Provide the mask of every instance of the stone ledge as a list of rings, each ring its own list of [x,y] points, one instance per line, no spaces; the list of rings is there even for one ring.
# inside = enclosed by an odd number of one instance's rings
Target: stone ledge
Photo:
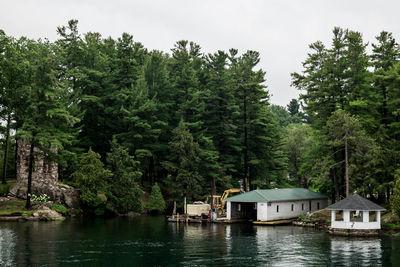
[[[365,230],[351,229],[336,229],[330,228],[329,231],[329,233],[333,235],[344,236],[360,236],[360,237],[364,236],[368,237],[369,236],[378,236],[380,231],[376,229]]]

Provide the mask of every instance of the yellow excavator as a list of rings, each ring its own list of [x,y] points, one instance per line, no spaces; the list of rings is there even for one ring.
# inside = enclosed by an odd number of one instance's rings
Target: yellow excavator
[[[211,205],[217,212],[219,216],[224,215],[226,212],[226,201],[225,201],[229,196],[230,194],[241,193],[244,191],[242,189],[238,189],[234,188],[232,189],[228,189],[223,192],[222,196],[218,195],[208,196],[206,202],[206,203]],[[212,201],[211,203],[211,199],[212,197]]]

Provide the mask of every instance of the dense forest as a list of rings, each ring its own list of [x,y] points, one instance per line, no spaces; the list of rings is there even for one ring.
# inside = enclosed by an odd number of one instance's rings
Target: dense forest
[[[1,156],[3,181],[15,176],[16,146],[18,137],[30,141],[32,150],[37,146],[59,163],[60,181],[82,189],[81,196],[84,205],[100,214],[106,209],[122,212],[143,210],[141,196],[146,192],[161,191],[169,208],[175,199],[180,203],[185,196],[189,201],[202,200],[211,192],[220,193],[225,189],[239,186],[239,180],[244,181],[245,189],[288,187],[306,187],[325,193],[335,201],[346,196],[346,189],[382,202],[387,202],[393,191],[394,182],[398,175],[400,107],[400,48],[390,33],[384,31],[378,35],[370,53],[359,32],[335,28],[331,44],[312,43],[301,73],[292,73],[292,83],[301,93],[300,98],[291,100],[287,107],[270,105],[264,70],[257,68],[260,58],[258,51],[248,51],[242,54],[235,49],[207,54],[202,52],[198,44],[183,40],[176,43],[169,53],[147,49],[126,32],[119,38],[104,38],[98,33],[79,34],[77,20],[70,20],[67,25],[57,28],[59,39],[53,42],[12,37],[0,30],[0,114],[2,122]]]

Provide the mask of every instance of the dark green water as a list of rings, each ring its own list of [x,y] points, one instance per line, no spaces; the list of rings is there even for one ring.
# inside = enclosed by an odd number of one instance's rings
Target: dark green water
[[[268,227],[243,224],[229,225],[212,224],[206,225],[179,225],[165,222],[164,217],[146,217],[88,220],[68,220],[57,222],[0,223],[0,266],[400,266],[400,238],[380,238],[360,239],[332,237],[325,233],[317,230],[290,226]]]

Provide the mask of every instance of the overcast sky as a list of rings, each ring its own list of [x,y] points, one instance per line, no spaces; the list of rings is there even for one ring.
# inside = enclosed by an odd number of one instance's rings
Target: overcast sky
[[[330,45],[333,27],[338,26],[362,32],[365,42],[373,42],[380,31],[385,30],[393,33],[395,39],[400,40],[400,1],[338,0],[327,1],[321,0],[275,0],[246,1],[224,0],[176,0],[172,1],[164,0],[129,1],[115,0],[70,0],[66,1],[48,0],[0,0],[0,28],[8,34],[16,37],[25,36],[32,38],[47,38],[53,41],[57,38],[56,27],[67,23],[68,19],[79,19],[79,32],[84,33],[90,31],[99,32],[105,37],[111,36],[117,38],[124,32],[130,33],[148,49],[156,49],[169,52],[176,41],[184,39],[198,43],[206,53],[237,48],[242,53],[248,50],[260,51],[261,59],[259,67],[266,71],[267,86],[272,96],[270,102],[286,106],[292,98],[297,98],[299,92],[290,86],[291,81],[290,73],[301,70],[301,63],[306,58],[309,44],[318,40]]]

